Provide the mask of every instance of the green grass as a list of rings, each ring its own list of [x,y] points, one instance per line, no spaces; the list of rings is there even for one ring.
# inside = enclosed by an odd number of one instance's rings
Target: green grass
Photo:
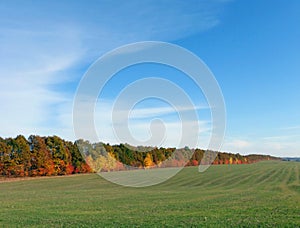
[[[61,227],[101,227],[105,226],[124,227],[197,227],[201,226],[216,227],[300,227],[300,162],[275,162],[262,162],[249,165],[213,166],[203,173],[198,173],[197,167],[186,168],[173,178],[162,184],[155,186],[143,188],[132,188],[118,186],[104,180],[96,174],[71,176],[56,178],[46,178],[0,183],[0,226]]]

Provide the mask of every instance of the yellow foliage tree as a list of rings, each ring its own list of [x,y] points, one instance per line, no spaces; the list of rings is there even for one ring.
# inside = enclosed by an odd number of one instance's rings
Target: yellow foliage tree
[[[105,156],[100,155],[94,162],[95,171],[97,172],[101,172],[102,169],[106,167],[107,159],[106,160]]]
[[[98,172],[98,168],[99,169],[97,165],[97,160],[93,160],[92,156],[90,155],[88,156],[87,156],[85,160],[86,160],[86,162],[89,166],[94,172]]]
[[[152,157],[150,153],[147,153],[146,158],[144,160],[144,166],[146,167],[150,167],[154,165],[154,163],[152,159]]]
[[[116,163],[117,163],[115,158],[113,154],[109,152],[107,155],[107,166],[106,166],[109,172],[109,170],[112,170],[116,168]]]

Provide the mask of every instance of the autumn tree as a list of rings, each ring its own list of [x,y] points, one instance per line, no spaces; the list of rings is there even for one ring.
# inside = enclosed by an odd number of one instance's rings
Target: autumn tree
[[[150,168],[148,167],[154,166],[154,164],[152,156],[150,153],[147,153],[147,154],[144,160],[144,167],[146,168]]]
[[[48,149],[45,140],[47,140],[43,137],[31,135],[28,140],[29,142],[31,153],[31,165],[32,163],[31,170],[31,175],[33,176],[40,175],[40,176],[57,174],[55,169],[55,165],[52,159],[51,153]]]

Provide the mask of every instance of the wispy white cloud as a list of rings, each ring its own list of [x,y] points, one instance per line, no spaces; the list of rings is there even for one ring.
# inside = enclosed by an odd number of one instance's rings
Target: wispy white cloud
[[[210,120],[196,120],[190,119],[190,120],[171,117],[175,112],[171,107],[161,107],[135,108],[131,111],[137,113],[133,117],[126,115],[128,111],[124,114],[123,110],[113,110],[113,102],[107,101],[98,103],[95,112],[95,124],[99,139],[101,141],[116,143],[120,143],[119,138],[116,134],[121,134],[121,138],[127,138],[126,142],[135,145],[167,146],[176,146],[180,147],[181,143],[193,147],[198,146],[203,148],[207,147],[211,129],[211,125]],[[124,129],[129,129],[130,135],[124,135]],[[132,137],[139,143],[135,143],[129,139]],[[191,110],[184,106],[182,109],[186,111]],[[182,133],[184,129],[188,129],[190,131]],[[117,118],[112,118],[113,111]],[[156,135],[156,137],[149,141],[147,141]],[[195,140],[198,136],[200,140]]]
[[[232,140],[225,142],[223,146],[226,148],[234,148],[234,150],[243,150],[250,147],[251,145],[251,143],[249,141],[240,139],[232,139]]]
[[[209,109],[209,107],[205,106],[196,106],[194,107],[176,107],[176,111],[174,108],[170,107],[166,107],[144,108],[134,109],[130,112],[129,117],[129,118],[136,119],[147,118],[157,116],[167,115],[176,113],[187,112],[192,112],[197,111],[201,109]]]
[[[65,43],[69,40],[70,36],[67,31],[62,36],[62,30],[49,31],[45,34],[22,29],[15,31],[11,31],[5,29],[0,29],[0,41],[1,45],[0,60],[0,84],[1,88],[0,93],[0,100],[1,106],[0,115],[1,123],[0,136],[13,136],[17,134],[41,134],[46,127],[50,132],[49,126],[54,126],[56,121],[54,117],[56,113],[55,106],[64,102],[68,99],[64,91],[57,91],[50,88],[51,85],[55,86],[57,84],[72,80],[73,75],[69,75],[65,72],[76,63],[80,58],[81,52],[78,47],[62,49],[60,42]],[[53,38],[56,34],[61,34],[55,39]]]
[[[294,126],[284,127],[280,129],[282,130],[300,130],[300,125],[296,125]]]
[[[246,138],[241,139],[240,137],[234,137],[226,138],[222,148],[223,151],[227,151],[244,154],[250,154],[255,153],[266,154],[283,157],[286,156],[295,157],[300,156],[300,135],[283,135],[279,136],[256,137]]]
[[[290,134],[288,135],[281,135],[277,136],[279,135],[273,136],[263,137],[263,140],[274,141],[290,140],[297,138],[299,138],[300,136],[300,134]]]
[[[77,70],[83,68],[106,51],[126,43],[144,40],[163,40],[167,41],[174,40],[214,27],[219,23],[219,10],[225,3],[217,1],[196,1],[192,2],[176,1],[162,1],[158,2],[146,1],[133,1],[127,2],[119,1],[112,4],[106,1],[92,2],[88,4],[78,2],[61,1],[57,2],[37,2],[33,4],[19,3],[19,7],[16,8],[14,3],[0,4],[0,11],[0,100],[1,107],[0,112],[1,136],[13,136],[17,134],[57,134],[72,139],[72,101],[75,88],[69,88],[71,92],[67,92],[67,82],[78,82],[84,70]],[[151,114],[156,110],[142,110],[135,114],[136,118],[144,116],[147,111]],[[105,117],[100,122],[110,121]],[[166,115],[170,110],[164,110]],[[102,138],[108,140],[110,136]]]

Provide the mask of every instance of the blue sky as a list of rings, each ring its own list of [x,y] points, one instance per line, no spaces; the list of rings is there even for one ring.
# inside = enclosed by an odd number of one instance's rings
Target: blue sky
[[[74,137],[72,126],[72,102],[80,79],[91,64],[107,51],[132,42],[148,40],[166,41],[182,46],[199,56],[213,72],[222,90],[226,104],[227,118],[226,137],[221,150],[237,152],[242,154],[261,153],[282,156],[300,156],[300,110],[299,106],[300,94],[300,26],[300,2],[296,0],[286,1],[230,1],[222,0],[200,1],[90,1],[0,1],[0,104],[1,137],[7,137],[22,134],[58,135],[73,141]],[[118,74],[103,92],[103,102],[98,104],[96,109],[99,113],[96,122],[101,130],[100,138],[106,141],[115,142],[108,128],[109,118],[104,115],[111,106],[111,102],[121,88],[133,79],[137,79],[136,73],[159,75],[177,82],[191,97],[198,107],[203,135],[211,127],[207,105],[203,96],[187,79],[181,81],[180,73],[162,67],[145,65],[122,72],[124,80],[118,80]],[[133,127],[133,133],[144,139],[143,130],[155,113],[170,122],[175,123],[176,117],[163,102],[151,100],[137,106],[135,116],[142,115]],[[177,140],[175,133],[165,145],[170,145]],[[170,125],[172,132],[176,132],[176,126]],[[144,118],[145,113],[150,114]]]

